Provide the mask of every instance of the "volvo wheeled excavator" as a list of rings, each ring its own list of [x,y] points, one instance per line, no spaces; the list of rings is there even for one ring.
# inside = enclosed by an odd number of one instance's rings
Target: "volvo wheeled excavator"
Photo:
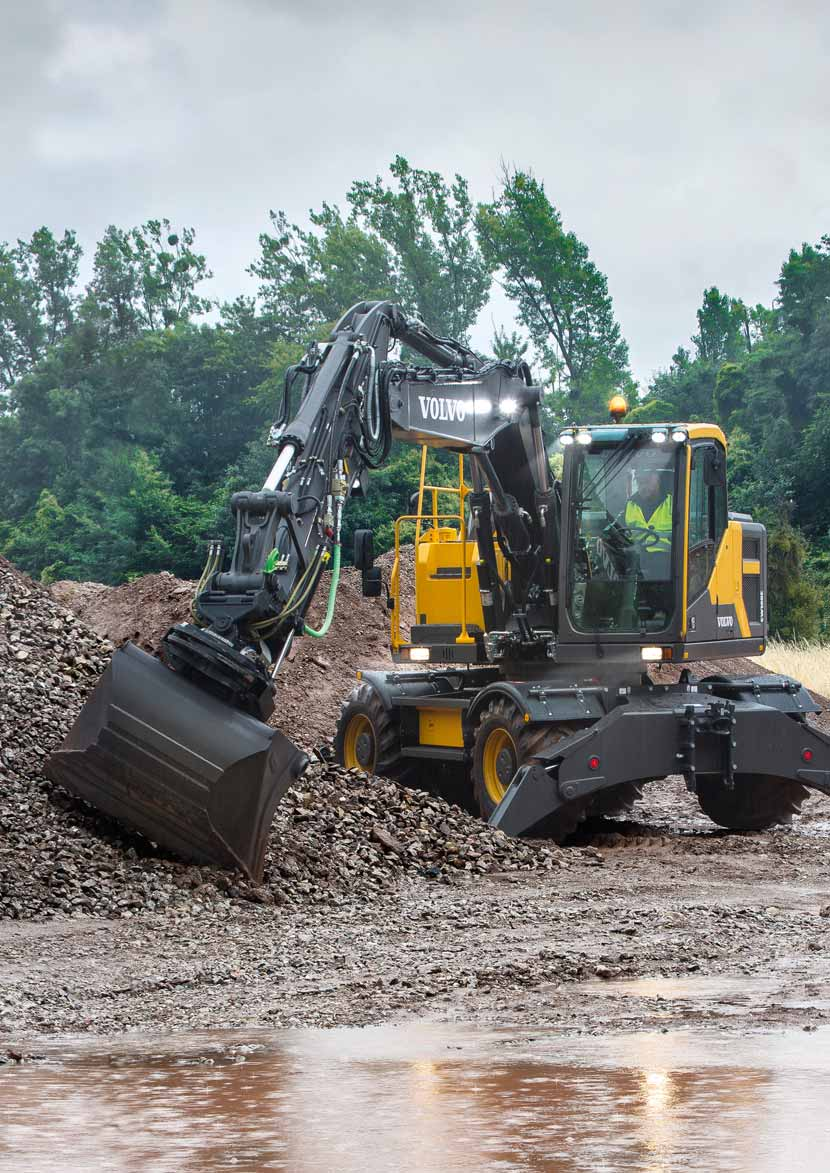
[[[345,313],[324,345],[315,344],[287,374],[279,415],[269,434],[276,460],[262,490],[235,493],[230,504],[237,532],[231,553],[212,542],[190,622],[169,629],[158,660],[130,644],[118,651],[48,770],[50,778],[185,858],[239,867],[255,880],[262,876],[266,838],[276,804],[308,761],[287,735],[266,724],[278,698],[278,674],[294,639],[325,634],[332,621],[340,567],[342,515],[349,499],[368,490],[368,471],[384,464],[394,438],[423,447],[417,502],[395,525],[395,559],[387,586],[394,671],[363,671],[336,728],[336,753],[345,765],[408,780],[449,771],[481,815],[506,832],[565,836],[588,814],[624,809],[648,781],[680,773],[712,820],[730,829],[759,829],[789,819],[811,787],[830,795],[830,739],[808,720],[819,708],[801,684],[784,676],[694,676],[694,661],[763,653],[767,634],[766,531],[748,516],[727,511],[726,441],[719,427],[702,423],[629,424],[617,403],[613,422],[563,428],[552,461],[540,423],[541,394],[524,362],[486,362],[461,343],[438,337],[392,302],[360,302]],[[400,594],[401,547],[408,537],[415,545],[415,615],[407,631]],[[383,590],[369,531],[357,531],[354,551],[366,595]],[[427,484],[427,448],[445,449],[459,472],[454,486]],[[316,632],[306,622],[307,609],[324,577],[330,585],[326,616]],[[659,489],[661,522],[633,507],[646,483]],[[655,684],[647,669],[668,663],[680,671],[676,683]]]

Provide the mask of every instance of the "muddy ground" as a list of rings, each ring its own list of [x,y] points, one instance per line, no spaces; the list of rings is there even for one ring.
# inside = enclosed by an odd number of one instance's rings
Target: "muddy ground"
[[[794,828],[731,836],[711,828],[677,780],[653,785],[636,810],[636,821],[588,827],[577,844],[564,849],[565,865],[545,873],[464,874],[446,881],[404,877],[397,890],[323,909],[193,901],[169,910],[110,922],[93,918],[0,925],[0,1028],[8,1041],[33,1034],[267,1026],[365,1024],[424,1015],[441,1020],[532,1024],[557,1031],[584,1033],[707,1025],[730,1029],[822,1026],[830,1016],[830,879],[827,874],[830,802],[813,797]]]
[[[579,1033],[707,1025],[739,1030],[793,1026],[811,1030],[830,1016],[826,985],[830,970],[830,799],[811,797],[793,826],[757,834],[728,834],[713,828],[677,779],[651,785],[628,821],[603,820],[583,826],[576,840],[560,848],[531,843],[501,845],[461,811],[427,803],[390,784],[318,770],[277,815],[266,884],[255,890],[231,876],[185,867],[105,824],[44,783],[38,769],[51,734],[13,738],[39,693],[65,715],[78,706],[104,652],[90,628],[116,643],[136,633],[151,643],[164,626],[167,612],[159,606],[153,631],[143,636],[134,616],[163,593],[175,612],[188,602],[176,579],[123,588],[103,617],[87,610],[95,590],[74,601],[87,627],[6,565],[5,645],[16,683],[4,695],[9,718],[0,785],[0,926],[0,1056],[36,1035],[265,1026],[363,1024],[414,1017],[515,1024]],[[364,602],[347,575],[341,632],[335,643],[304,642],[287,678],[282,715],[297,738],[325,738],[356,666],[383,662],[386,633],[382,605]],[[27,615],[40,616],[29,632]]]

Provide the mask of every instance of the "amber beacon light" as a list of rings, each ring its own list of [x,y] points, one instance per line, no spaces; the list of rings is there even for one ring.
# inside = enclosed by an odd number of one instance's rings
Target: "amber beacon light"
[[[614,395],[608,404],[609,411],[615,423],[619,423],[626,414],[628,409],[626,399],[621,395]]]

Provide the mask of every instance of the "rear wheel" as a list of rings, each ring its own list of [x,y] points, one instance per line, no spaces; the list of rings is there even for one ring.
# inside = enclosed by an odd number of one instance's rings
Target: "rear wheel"
[[[791,823],[794,815],[800,813],[802,803],[808,794],[808,790],[800,784],[773,776],[756,774],[736,774],[733,787],[728,787],[720,775],[701,775],[697,781],[697,798],[702,811],[714,822],[728,829],[753,831]]]
[[[564,724],[532,726],[524,722],[523,716],[507,698],[493,700],[482,713],[474,736],[472,776],[475,799],[482,818],[489,819],[505,794],[519,766],[530,762],[576,731],[576,726]],[[586,813],[588,802],[581,800],[560,808],[539,825],[539,832],[559,841],[572,833]]]

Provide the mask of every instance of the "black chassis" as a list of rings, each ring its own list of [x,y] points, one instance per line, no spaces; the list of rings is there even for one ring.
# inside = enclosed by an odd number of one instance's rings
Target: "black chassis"
[[[699,775],[719,775],[728,787],[738,775],[763,775],[795,782],[830,795],[830,738],[806,719],[821,710],[799,682],[783,676],[764,675],[742,678],[711,677],[698,680],[685,670],[678,683],[596,684],[581,686],[560,682],[562,677],[507,680],[495,668],[459,668],[410,673],[363,672],[363,679],[372,684],[388,708],[399,710],[402,757],[425,757],[469,763],[474,729],[481,711],[498,695],[511,699],[532,724],[578,723],[579,728],[536,762],[520,767],[489,823],[512,835],[527,833],[560,808],[625,783],[682,775],[693,793]],[[464,749],[417,745],[417,707],[460,707],[465,737]]]

